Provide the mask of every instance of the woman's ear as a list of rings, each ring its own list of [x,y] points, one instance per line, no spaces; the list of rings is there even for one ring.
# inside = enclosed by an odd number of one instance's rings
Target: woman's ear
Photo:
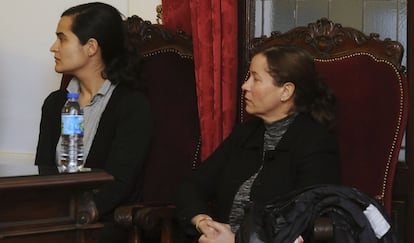
[[[290,100],[294,95],[295,90],[295,86],[294,83],[290,82],[287,82],[283,84],[283,88],[281,97],[281,101],[284,102]]]
[[[94,38],[90,38],[85,45],[87,49],[86,50],[89,57],[93,56],[97,53],[99,49],[99,45],[96,39]]]

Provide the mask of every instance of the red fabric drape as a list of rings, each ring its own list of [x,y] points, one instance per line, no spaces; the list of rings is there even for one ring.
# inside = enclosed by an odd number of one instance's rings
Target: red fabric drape
[[[173,30],[180,30],[184,31],[187,35],[192,35],[191,30],[191,23],[190,0],[162,0],[162,20],[163,24]]]
[[[230,132],[234,124],[236,115],[237,83],[237,0],[163,0],[163,22],[167,26],[174,29],[181,28],[188,33],[185,29],[187,23],[191,23],[191,34],[193,39],[194,49],[194,56],[197,86],[198,103],[200,118],[200,122],[202,141],[202,159],[204,160],[220,143]],[[191,9],[188,12],[182,11],[186,9]]]

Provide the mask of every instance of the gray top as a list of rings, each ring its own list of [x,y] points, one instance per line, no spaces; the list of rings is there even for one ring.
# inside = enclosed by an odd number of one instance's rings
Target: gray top
[[[248,179],[240,186],[238,191],[235,195],[231,211],[229,217],[229,223],[231,227],[232,232],[237,232],[243,220],[245,207],[250,203],[250,193],[253,183],[257,176],[260,172],[263,166],[263,164],[257,172]],[[293,113],[288,116],[282,119],[269,124],[265,123],[264,144],[263,150],[265,151],[274,150],[291,123],[293,122],[298,113]]]
[[[84,135],[83,139],[84,147],[84,161],[87,157],[99,124],[100,119],[102,114],[105,109],[108,102],[116,85],[111,83],[108,79],[106,79],[96,94],[92,99],[90,104],[86,105],[83,109],[84,115]],[[79,81],[75,78],[73,78],[68,85],[67,90],[70,93],[80,93],[80,88]],[[60,157],[61,145],[61,139],[59,139],[56,150],[57,159],[61,158]]]

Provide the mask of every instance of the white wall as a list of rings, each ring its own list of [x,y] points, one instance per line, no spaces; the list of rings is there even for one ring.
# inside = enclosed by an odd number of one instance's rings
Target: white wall
[[[34,154],[36,148],[41,111],[41,106],[45,97],[52,91],[58,88],[60,83],[60,76],[54,72],[54,66],[53,55],[49,52],[49,48],[55,38],[55,29],[61,13],[67,8],[80,3],[89,2],[80,0],[13,0],[13,1],[0,1],[0,134],[0,163],[15,162],[22,162],[33,163]],[[155,22],[155,7],[160,1],[148,4],[148,0],[103,0],[119,9],[126,16],[130,15],[130,4],[132,7],[131,12],[147,18],[153,17]]]
[[[129,3],[129,15],[137,15],[142,18],[142,19],[151,21],[152,23],[156,23],[156,6],[161,4],[161,0],[130,0]]]

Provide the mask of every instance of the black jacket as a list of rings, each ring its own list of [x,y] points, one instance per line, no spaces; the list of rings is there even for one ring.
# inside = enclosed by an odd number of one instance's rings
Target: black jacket
[[[139,190],[143,167],[150,143],[152,135],[152,119],[148,102],[145,96],[141,93],[120,85],[118,85],[114,90],[108,103],[102,114],[98,127],[87,158],[86,159],[85,167],[103,169],[115,177],[115,181],[105,184],[95,196],[95,202],[101,217],[113,211],[113,209],[121,203],[126,201],[135,190]],[[58,90],[50,94],[46,99],[43,105],[39,136],[35,164],[39,166],[55,166],[56,152],[56,146],[59,140],[61,125],[61,111],[66,99],[67,91]]]
[[[267,152],[263,158],[264,125],[262,120],[257,120],[241,124],[235,127],[232,132],[208,159],[188,178],[180,186],[177,193],[177,200],[178,216],[181,222],[189,228],[194,228],[190,223],[191,218],[200,213],[206,213],[212,216],[215,220],[227,223],[233,200],[235,194],[243,182],[257,172],[263,162],[263,168],[252,186],[251,197],[252,201],[264,202],[293,190],[311,185],[325,183],[339,183],[339,150],[335,138],[321,125],[305,114],[299,114],[291,124],[274,151]],[[213,199],[216,211],[210,212],[209,203]]]
[[[278,197],[273,200],[262,205],[258,204],[252,205],[246,216],[242,225],[236,235],[236,243],[292,243],[300,234],[304,239],[304,243],[313,242],[313,233],[314,221],[321,216],[328,217],[333,221],[333,237],[332,242],[339,243],[375,243],[379,242],[384,243],[392,243],[397,242],[396,237],[391,226],[391,222],[384,209],[377,201],[354,188],[336,185],[320,185],[293,192],[282,197]],[[378,209],[377,214],[372,214],[371,223],[364,212],[370,204],[370,209]],[[376,226],[378,225],[387,226],[382,233],[385,234],[377,237],[373,229],[377,229],[377,234],[381,233]]]

